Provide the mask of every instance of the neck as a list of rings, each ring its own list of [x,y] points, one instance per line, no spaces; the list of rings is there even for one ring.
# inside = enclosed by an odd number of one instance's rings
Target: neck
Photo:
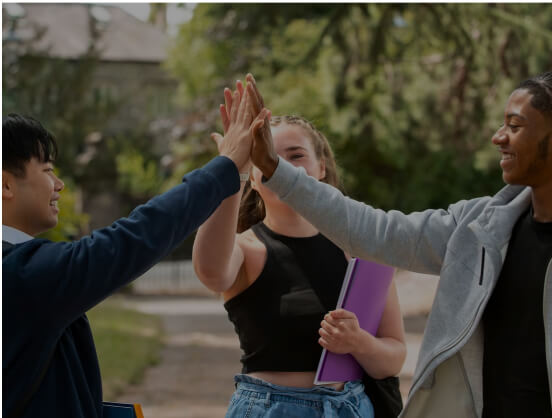
[[[541,222],[552,222],[552,183],[537,187],[532,188],[532,203],[534,214],[533,216],[536,221]]]
[[[292,237],[309,237],[317,234],[318,230],[304,218],[292,209],[288,207],[288,210],[271,210],[267,206],[266,211],[266,215],[263,221],[271,230],[279,234]]]

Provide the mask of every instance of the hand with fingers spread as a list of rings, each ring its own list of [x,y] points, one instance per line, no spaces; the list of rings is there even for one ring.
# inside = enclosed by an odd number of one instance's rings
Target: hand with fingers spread
[[[255,118],[251,111],[251,87],[245,89],[240,80],[236,84],[236,90],[232,93],[229,89],[225,89],[225,105],[221,105],[220,110],[223,123],[224,133],[224,137],[217,133],[210,134],[216,143],[220,154],[233,160],[240,172],[245,172],[248,168],[250,157],[252,139],[250,131],[251,122]]]
[[[254,77],[249,73],[246,78],[247,82],[246,88],[239,79],[236,84],[236,89],[233,93],[228,87],[224,91],[225,104],[221,104],[219,109],[223,125],[224,137],[218,133],[212,133],[211,136],[217,144],[220,155],[224,155],[232,159],[236,164],[240,172],[247,172],[249,169],[250,150],[252,141],[250,129],[252,121],[257,117],[262,107],[262,98],[259,99],[258,92],[254,86]]]
[[[319,341],[320,345],[331,352],[339,354],[352,354],[360,348],[365,342],[365,335],[367,332],[360,328],[358,320],[355,314],[349,311],[342,309],[337,309],[326,314],[323,319],[319,331],[320,336]]]
[[[233,92],[228,88],[224,88],[224,96],[225,104],[221,104],[219,108],[223,126],[223,131],[225,135],[228,130],[230,125],[230,115],[232,107],[233,101]],[[239,94],[242,98],[244,94],[244,89],[243,84],[239,79],[236,83],[236,90]]]

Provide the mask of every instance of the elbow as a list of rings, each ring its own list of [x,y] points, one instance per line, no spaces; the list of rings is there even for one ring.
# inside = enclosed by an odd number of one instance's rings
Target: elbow
[[[399,375],[402,369],[406,359],[406,345],[402,343],[396,346],[394,352],[390,358],[382,364],[382,367],[371,371],[370,376],[377,380],[384,379],[390,377]]]
[[[213,281],[208,284],[206,284],[206,288],[207,287],[212,291],[216,293],[223,293],[228,290],[231,286],[222,284],[219,282]]]
[[[390,364],[389,370],[387,376],[383,376],[385,377],[394,376],[398,375],[401,371],[404,365],[406,358],[407,351],[405,343],[401,343],[397,348],[393,361],[389,362]]]
[[[197,277],[202,283],[205,286],[210,290],[216,293],[220,293],[224,292],[230,288],[232,283],[226,283],[229,282],[225,280],[221,276],[220,271],[209,266],[201,266],[194,262],[194,269]]]

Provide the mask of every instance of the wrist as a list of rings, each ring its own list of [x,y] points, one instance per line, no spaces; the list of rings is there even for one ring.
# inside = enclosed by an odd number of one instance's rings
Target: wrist
[[[269,179],[271,178],[275,171],[278,165],[279,161],[278,157],[277,156],[274,158],[270,157],[265,159],[262,164],[259,167],[263,175],[264,179],[268,180]]]
[[[366,331],[361,329],[355,342],[354,346],[354,350],[351,351],[351,353],[355,358],[360,357],[369,356],[372,354],[374,343],[373,345],[373,341],[377,338],[372,335]]]

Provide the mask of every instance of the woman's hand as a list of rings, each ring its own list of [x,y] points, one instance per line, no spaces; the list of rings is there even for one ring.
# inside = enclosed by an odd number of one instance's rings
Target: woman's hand
[[[222,120],[224,132],[224,137],[217,133],[210,134],[212,138],[216,143],[220,155],[224,155],[233,160],[238,168],[239,172],[246,172],[249,167],[252,140],[251,125],[256,116],[255,111],[257,104],[256,93],[250,81],[245,89],[240,80],[236,84],[236,91],[232,92],[228,89],[224,89],[225,104],[219,107]],[[247,80],[253,80],[252,76],[248,73]]]
[[[367,332],[360,328],[356,315],[349,311],[342,309],[337,309],[326,314],[322,322],[319,331],[320,336],[319,341],[320,345],[331,352],[338,354],[351,354],[358,351],[363,344],[366,344],[366,336]]]
[[[246,78],[248,89],[248,94],[250,95],[250,99],[248,103],[248,111],[252,120],[256,118],[264,107],[264,102],[256,85],[256,82],[252,74],[248,73]],[[234,102],[232,92],[229,88],[225,88],[224,91],[225,104],[221,104],[219,108],[223,126],[224,133],[227,133],[229,127],[231,110]],[[239,79],[236,84],[236,89],[239,93],[242,98],[245,90],[242,83]]]

